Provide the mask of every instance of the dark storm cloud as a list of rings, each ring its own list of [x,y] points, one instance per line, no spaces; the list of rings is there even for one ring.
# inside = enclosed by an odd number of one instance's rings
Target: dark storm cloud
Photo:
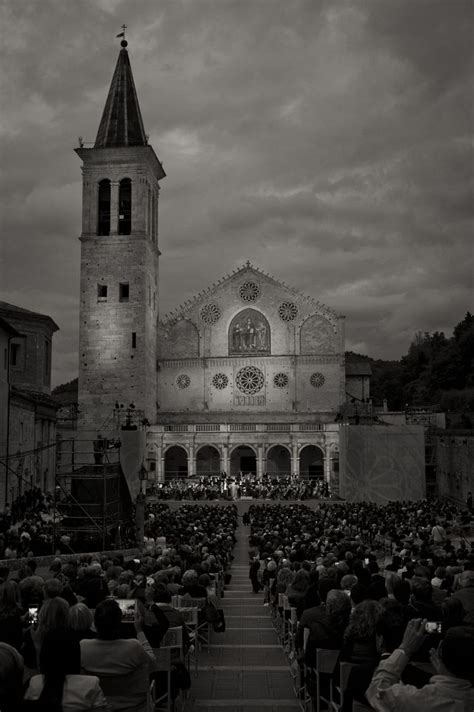
[[[2,7],[2,114],[0,118],[3,208],[1,298],[51,314],[62,329],[55,337],[55,379],[58,383],[76,374],[77,350],[79,244],[81,204],[80,163],[72,151],[79,135],[94,140],[117,55],[113,38],[123,21],[129,25],[130,56],[147,133],[167,172],[160,197],[161,309],[162,314],[247,260],[347,315],[348,346],[389,359],[403,354],[416,330],[449,330],[472,304],[472,163],[470,154],[473,5],[466,0],[382,0],[343,2],[307,0],[164,0],[98,0],[94,2],[66,0],[4,0]]]

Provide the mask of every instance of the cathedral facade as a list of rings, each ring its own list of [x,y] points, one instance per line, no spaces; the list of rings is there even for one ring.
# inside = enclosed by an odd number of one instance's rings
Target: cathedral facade
[[[340,413],[349,391],[354,398],[368,397],[367,384],[359,371],[352,380],[344,358],[344,316],[269,275],[248,262],[163,318],[159,316],[158,195],[165,172],[145,134],[125,41],[123,42],[94,146],[75,149],[83,163],[83,221],[81,239],[80,352],[79,389],[80,428],[91,431],[106,431],[123,425],[124,413],[146,430],[146,469],[159,482],[168,477],[240,472],[301,475],[337,480]]]

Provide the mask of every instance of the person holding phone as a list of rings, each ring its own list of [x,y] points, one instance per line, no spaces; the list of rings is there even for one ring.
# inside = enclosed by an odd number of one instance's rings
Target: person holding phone
[[[468,627],[457,627],[451,628],[436,649],[431,649],[431,662],[436,672],[428,684],[420,688],[403,684],[399,679],[413,655],[426,639],[426,619],[417,618],[409,621],[401,644],[388,658],[380,663],[374,674],[365,696],[372,707],[380,712],[409,712],[413,710],[417,712],[462,712],[474,709],[474,690],[473,685],[474,671],[472,663],[474,656],[474,633]]]
[[[144,633],[144,619],[139,607],[135,605],[135,618],[134,622],[137,638],[127,639],[121,638],[122,611],[116,600],[107,599],[99,603],[95,611],[94,621],[97,632],[97,638],[92,640],[82,640],[80,644],[82,669],[84,673],[98,676],[111,712],[132,708],[136,712],[148,712],[149,704],[149,674],[156,668],[156,660],[152,649]]]

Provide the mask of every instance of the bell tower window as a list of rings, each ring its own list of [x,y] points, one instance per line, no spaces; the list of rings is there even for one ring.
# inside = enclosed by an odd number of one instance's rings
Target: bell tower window
[[[132,203],[132,190],[131,181],[129,178],[125,178],[120,181],[119,188],[119,205],[118,228],[119,235],[130,235],[131,231]]]
[[[98,221],[97,234],[101,236],[108,236],[110,233],[110,217],[111,191],[110,182],[107,178],[99,182],[98,193]]]

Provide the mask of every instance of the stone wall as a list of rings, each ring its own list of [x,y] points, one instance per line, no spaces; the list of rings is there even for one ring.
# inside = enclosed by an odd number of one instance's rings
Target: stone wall
[[[468,492],[474,493],[474,432],[458,433],[446,431],[448,432],[437,436],[435,448],[436,454],[436,480],[438,495],[444,497],[448,497],[461,503],[465,504]]]
[[[165,320],[160,326],[159,354],[160,358],[156,389],[160,412],[240,412],[248,414],[255,412],[327,413],[336,411],[345,399],[344,344],[344,318],[251,267],[246,267],[217,285],[185,308],[179,316]]]
[[[123,403],[126,407],[132,402],[148,419],[153,420],[156,408],[155,380],[156,376],[156,353],[158,306],[158,247],[157,232],[158,179],[164,175],[150,146],[143,147],[108,149],[77,149],[78,154],[84,160],[83,221],[81,257],[79,379],[80,428],[102,428],[111,418],[115,402]],[[119,181],[126,177],[131,179],[132,193],[132,226],[130,235],[118,235],[119,211],[118,201]],[[111,186],[110,235],[97,236],[97,208],[98,184],[101,179],[109,179]],[[128,285],[128,296],[121,294],[120,285]],[[99,285],[106,288],[106,295],[100,295]]]

